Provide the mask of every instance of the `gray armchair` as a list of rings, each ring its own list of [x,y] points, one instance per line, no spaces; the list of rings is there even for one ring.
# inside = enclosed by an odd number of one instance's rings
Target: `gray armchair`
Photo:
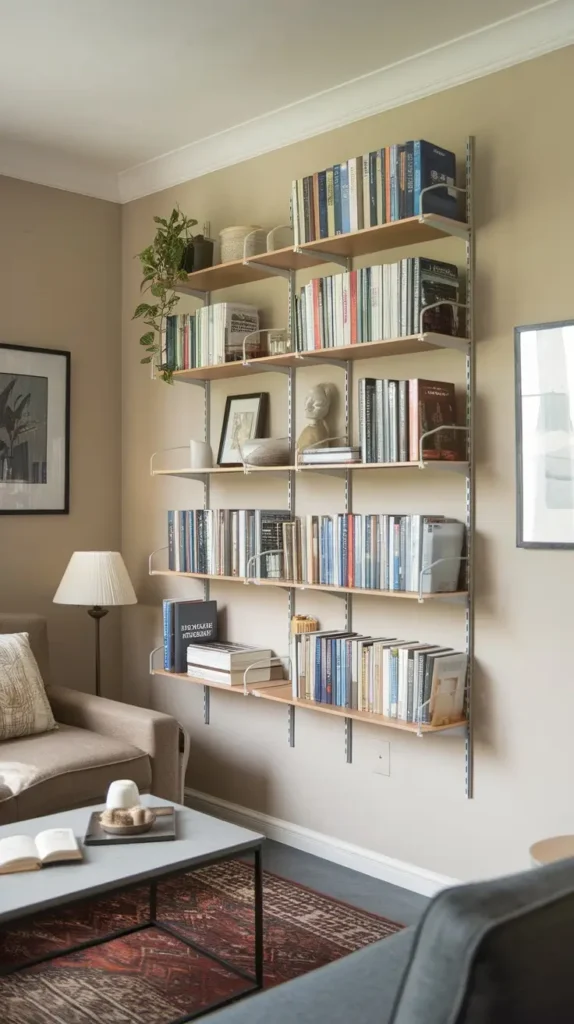
[[[27,632],[43,677],[58,729],[47,733],[0,741],[0,775],[2,762],[18,763],[34,769],[32,783],[15,795],[0,800],[0,824],[11,822],[104,801],[109,783],[118,778],[129,778],[135,781],[141,792],[150,792],[171,802],[180,801],[179,726],[175,719],[162,713],[51,685],[46,621],[40,615],[0,614],[0,633]]]

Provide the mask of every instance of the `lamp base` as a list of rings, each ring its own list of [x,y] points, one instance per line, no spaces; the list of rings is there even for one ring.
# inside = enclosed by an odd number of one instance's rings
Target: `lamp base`
[[[95,695],[99,697],[100,695],[100,620],[108,614],[108,610],[99,606],[95,606],[87,610],[89,615],[94,619],[95,623]]]

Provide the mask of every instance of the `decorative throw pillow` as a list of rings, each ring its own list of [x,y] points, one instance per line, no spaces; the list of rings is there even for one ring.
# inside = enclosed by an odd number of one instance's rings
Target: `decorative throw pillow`
[[[46,732],[57,728],[47,696],[37,662],[31,649],[27,632],[26,633],[0,634],[0,740],[10,739],[22,736]]]

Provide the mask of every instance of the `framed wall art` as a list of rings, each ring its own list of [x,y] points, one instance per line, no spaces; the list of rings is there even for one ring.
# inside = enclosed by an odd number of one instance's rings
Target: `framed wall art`
[[[232,395],[227,397],[224,415],[217,461],[219,466],[238,466],[242,464],[240,445],[244,442],[262,436],[266,425],[268,405],[268,393],[255,393]]]
[[[515,327],[516,448],[517,543],[519,547],[540,548],[574,548],[574,320]]]
[[[0,343],[0,514],[65,514],[69,512],[70,360],[70,352]]]

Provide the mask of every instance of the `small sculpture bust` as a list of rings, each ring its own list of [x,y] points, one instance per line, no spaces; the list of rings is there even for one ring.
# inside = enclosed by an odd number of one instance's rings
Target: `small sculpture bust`
[[[327,419],[335,392],[335,386],[329,383],[315,385],[308,393],[305,400],[305,412],[307,424],[303,429],[297,441],[297,448],[299,452],[310,447],[324,447],[327,443],[326,439],[332,435],[327,422]]]

